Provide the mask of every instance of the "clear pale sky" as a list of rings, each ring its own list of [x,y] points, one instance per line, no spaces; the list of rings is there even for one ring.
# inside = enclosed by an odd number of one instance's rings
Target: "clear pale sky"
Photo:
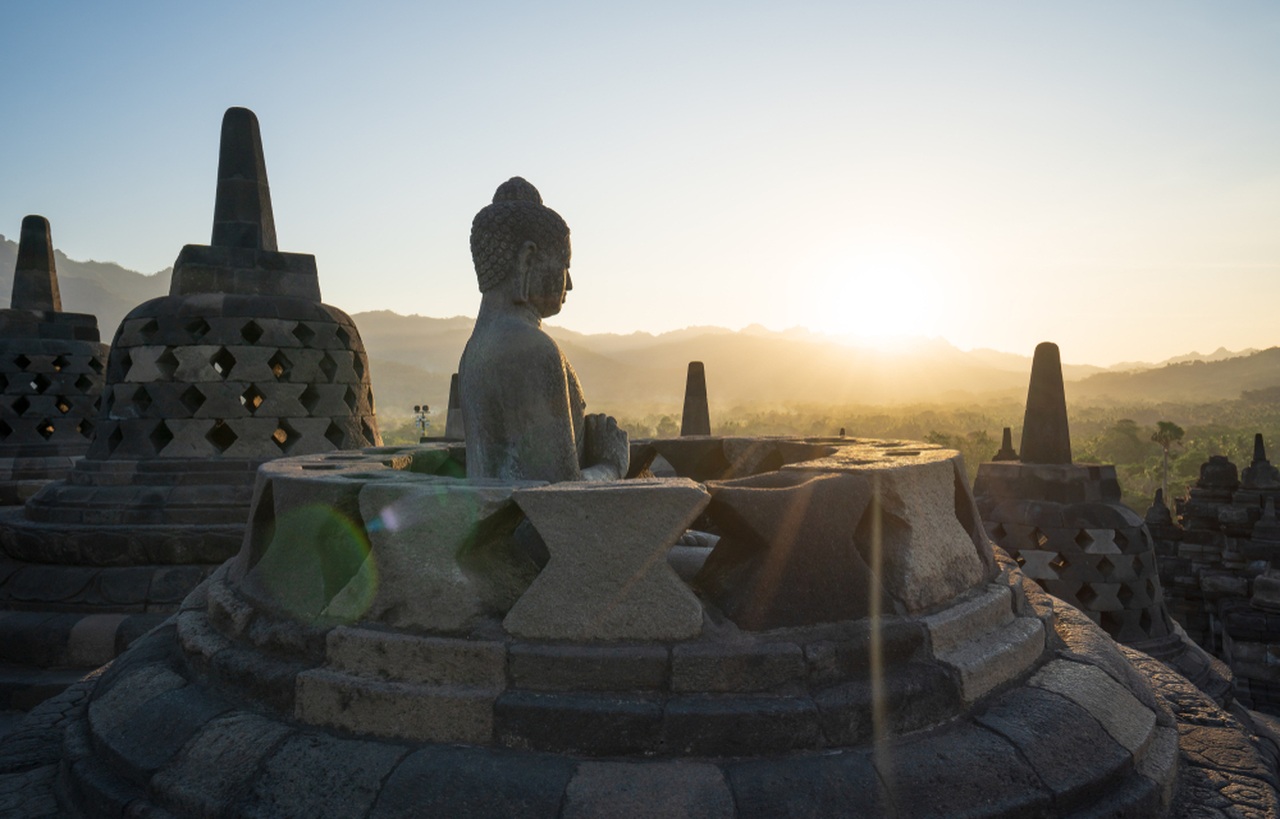
[[[880,338],[916,335],[1028,354],[1039,340],[1057,340],[1067,361],[1100,363],[1280,344],[1280,6],[1273,2],[723,2],[568,3],[48,2],[0,4],[0,233],[15,239],[23,214],[47,215],[57,244],[72,258],[112,261],[149,274],[170,265],[183,245],[210,239],[220,117],[231,104],[251,107],[261,120],[281,250],[316,254],[325,301],[351,313],[378,308],[433,316],[474,315],[479,301],[467,247],[470,219],[506,177],[526,176],[573,228],[575,289],[556,324],[586,332],[662,331],[694,324],[794,326]]]

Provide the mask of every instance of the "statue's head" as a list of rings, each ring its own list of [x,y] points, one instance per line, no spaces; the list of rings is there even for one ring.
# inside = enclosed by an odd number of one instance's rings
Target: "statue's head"
[[[480,290],[485,293],[504,285],[511,286],[514,299],[532,304],[544,318],[558,313],[566,291],[573,287],[568,273],[571,252],[568,227],[559,214],[544,205],[537,189],[523,178],[514,177],[498,187],[491,204],[480,211],[473,220],[471,235],[471,250]]]

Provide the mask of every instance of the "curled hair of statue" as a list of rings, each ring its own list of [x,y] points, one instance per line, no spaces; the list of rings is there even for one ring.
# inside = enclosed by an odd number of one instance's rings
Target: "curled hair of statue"
[[[492,203],[480,211],[473,220],[471,235],[471,249],[480,291],[486,292],[500,285],[513,267],[513,261],[525,241],[532,241],[543,253],[561,248],[568,241],[569,229],[558,213],[542,204],[542,199],[536,187],[521,177],[513,177],[499,186],[494,195]]]

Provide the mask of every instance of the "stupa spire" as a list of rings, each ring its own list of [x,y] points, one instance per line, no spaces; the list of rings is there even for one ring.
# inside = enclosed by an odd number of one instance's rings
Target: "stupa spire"
[[[222,122],[216,198],[211,245],[271,251],[278,250],[270,193],[258,120],[253,112],[246,108],[232,107],[225,112]]]
[[[11,304],[12,309],[61,312],[62,308],[49,222],[43,216],[29,215],[22,220],[17,261],[14,277]]]
[[[1072,464],[1068,422],[1059,349],[1055,343],[1043,342],[1037,346],[1034,353],[1024,419],[1020,450],[1021,462],[1034,464]]]
[[[704,364],[700,361],[689,362],[681,425],[681,436],[710,435],[710,425]]]

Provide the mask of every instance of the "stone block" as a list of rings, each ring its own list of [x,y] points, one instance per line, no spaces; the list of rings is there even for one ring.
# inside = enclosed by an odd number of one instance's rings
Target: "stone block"
[[[729,482],[711,484],[713,494],[707,513],[724,534],[694,581],[741,629],[760,630],[857,619],[886,607],[878,585],[854,538],[870,498],[870,483],[860,475],[816,475],[799,472],[775,472]]]
[[[1050,691],[1065,697],[1083,708],[1099,722],[1107,733],[1135,757],[1140,757],[1153,734],[1157,716],[1105,672],[1094,666],[1063,660],[1056,660],[1047,664],[1029,680],[1029,685]]]
[[[182,816],[211,816],[226,811],[246,797],[262,760],[294,729],[286,725],[251,713],[237,711],[211,721],[198,732],[173,761],[156,774],[151,785],[159,805]]]
[[[253,784],[252,803],[241,815],[263,819],[285,816],[330,817],[336,819],[367,815],[377,799],[384,783],[410,749],[399,745],[337,738],[322,733],[302,732],[288,739],[266,759]]]
[[[428,746],[415,751],[403,760],[387,779],[368,819],[416,819],[423,816],[454,817],[557,816],[564,801],[566,786],[574,774],[575,762],[563,757],[546,754],[513,754],[478,748]]]
[[[551,559],[504,619],[504,627],[515,636],[537,639],[636,640],[688,639],[702,632],[702,605],[667,563],[666,553],[706,506],[709,497],[705,490],[687,479],[608,481],[599,484],[565,483],[518,491],[512,495],[546,543]]]
[[[112,760],[112,764],[136,781],[144,781],[169,762],[188,741],[209,721],[231,709],[229,704],[213,697],[197,686],[186,685],[165,692],[148,700],[127,719],[118,724],[110,733],[104,733],[95,726],[95,736]]]
[[[628,761],[624,762],[583,762],[568,785],[561,815],[565,819],[585,819],[602,816],[651,817],[655,819],[670,817],[735,817],[734,801],[724,774],[719,767],[705,763]]]
[[[597,756],[606,756],[656,752],[661,750],[663,718],[663,699],[656,695],[600,693],[550,693],[509,690],[498,699],[495,708],[495,735],[500,744],[511,748]]]
[[[1044,626],[1038,618],[1023,617],[937,656],[940,661],[955,669],[959,677],[966,702],[974,702],[996,687],[1012,680],[1024,673],[1038,660],[1045,648]]]
[[[1013,617],[1010,589],[1006,586],[991,584],[982,591],[936,613],[922,618],[928,632],[932,649],[935,655],[946,653],[971,640],[975,635],[991,631],[1012,621]]]
[[[859,816],[874,817],[891,815],[888,795],[877,775],[869,751],[849,751],[817,756],[797,755],[785,760],[736,760],[726,764],[725,771],[732,789],[738,816],[816,817],[821,816]]]
[[[397,627],[446,632],[468,630],[487,617],[502,613],[501,607],[520,578],[519,556],[515,551],[510,537],[521,516],[511,500],[512,485],[421,478],[411,481],[370,482],[360,490],[360,511],[370,538],[370,554],[350,582],[334,599],[326,611],[329,615],[351,620],[359,617]],[[502,553],[508,559],[495,561],[510,571],[493,575],[469,571],[465,564],[484,553]]]
[[[302,722],[383,737],[434,742],[488,743],[492,739],[494,703],[500,689],[476,686],[431,685],[383,681],[322,669],[314,669],[297,674],[295,717]]]
[[[937,664],[914,662],[886,672],[877,689],[868,678],[852,680],[818,690],[813,695],[822,732],[827,744],[833,746],[848,746],[864,743],[872,737],[874,703],[880,702],[886,721],[886,729],[893,733],[904,733],[940,724],[952,718],[962,710],[964,703],[959,684],[951,672]]]
[[[870,671],[872,652],[872,624],[869,619],[855,624],[858,630],[839,640],[823,640],[806,643],[804,649],[810,682],[816,686],[838,682],[853,677],[865,677]],[[926,629],[920,621],[892,618],[883,618],[878,621],[880,655],[885,667],[895,666],[914,657],[927,648]]]
[[[763,752],[778,753],[793,749],[811,749],[817,746],[822,735],[816,703],[806,697],[782,697],[739,695],[696,694],[668,699],[665,710],[662,730],[663,744],[668,753],[687,755],[731,756],[758,754]]]
[[[666,646],[647,644],[625,645],[585,645],[532,643],[528,644],[516,642],[509,647],[509,668],[512,685],[523,689],[557,691],[581,690],[594,691],[656,690],[665,687],[669,677],[669,655]]]
[[[116,637],[120,624],[130,616],[126,614],[104,614],[85,615],[72,627],[67,644],[67,664],[79,667],[97,667],[111,661],[116,655]]]
[[[760,692],[805,679],[807,669],[801,647],[792,643],[694,643],[677,644],[673,647],[671,661],[671,687],[673,691],[690,692]]]
[[[504,686],[506,679],[506,649],[502,642],[420,636],[393,632],[345,627],[337,627],[328,633],[326,644],[326,661],[331,668],[370,677],[423,684],[477,686],[496,689]]]

